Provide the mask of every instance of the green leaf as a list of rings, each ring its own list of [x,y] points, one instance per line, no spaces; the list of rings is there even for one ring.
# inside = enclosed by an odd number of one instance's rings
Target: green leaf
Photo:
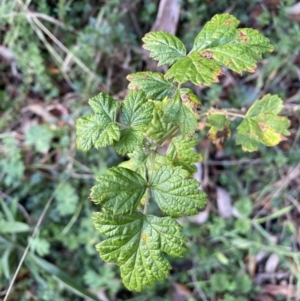
[[[144,138],[144,134],[145,130],[152,119],[152,112],[154,107],[153,102],[148,101],[143,91],[131,91],[126,97],[121,107],[121,118],[126,127],[125,129],[121,131],[121,137],[119,141],[115,143],[115,148],[117,152],[123,155],[132,152],[135,148],[143,145]]]
[[[76,208],[78,203],[78,195],[75,189],[70,184],[66,183],[64,184],[60,184],[59,183],[57,192],[55,196],[56,202],[56,207],[58,212],[60,216],[64,216],[75,213]]]
[[[186,240],[181,232],[181,227],[176,221],[169,217],[160,218],[152,215],[144,215],[138,212],[126,216],[122,215],[117,216],[101,213],[94,213],[93,219],[96,228],[99,232],[108,236],[108,238],[97,245],[96,247],[102,259],[108,262],[112,262],[120,266],[121,275],[125,286],[130,290],[140,291],[145,286],[151,286],[154,282],[167,278],[170,267],[169,263],[164,257],[163,252],[173,256],[179,257],[183,255],[186,249],[185,244]]]
[[[189,81],[196,85],[210,85],[215,82],[218,82],[218,76],[222,74],[222,70],[220,65],[215,61],[205,57],[203,57],[197,53],[193,53],[177,61],[167,72],[165,76],[168,79],[173,78],[177,82],[181,83],[185,83]]]
[[[36,252],[39,256],[44,256],[50,253],[50,243],[45,239],[41,238],[37,236],[38,237],[30,237],[29,239],[30,245],[30,249],[32,252]]]
[[[0,233],[14,233],[29,232],[30,230],[30,226],[27,224],[22,222],[12,221],[0,220]]]
[[[154,173],[151,183],[151,192],[152,196],[162,211],[170,216],[177,217],[184,215],[194,215],[198,213],[199,209],[203,209],[206,203],[206,194],[202,191],[198,189],[200,184],[194,179],[185,179],[189,176],[188,172],[179,167],[162,166],[161,168]]]
[[[26,145],[33,145],[36,151],[41,153],[45,153],[49,151],[51,145],[51,141],[54,137],[53,132],[48,126],[44,125],[32,125],[28,130],[26,133],[25,142]]]
[[[143,46],[143,48],[150,51],[150,57],[158,61],[158,66],[166,64],[171,65],[176,61],[186,55],[186,50],[184,45],[178,38],[171,34],[166,32],[160,31],[155,32],[151,32],[145,35],[142,40],[146,43]]]
[[[117,214],[130,213],[136,209],[146,191],[147,186],[147,182],[137,173],[131,170],[121,167],[113,167],[104,174],[97,177],[97,181],[101,183],[92,188],[91,197],[94,202],[102,205],[106,209],[113,212],[113,214]]]
[[[76,134],[77,148],[83,151],[87,151],[94,147],[98,148],[107,146],[111,145],[116,141],[120,140],[120,131],[119,127],[115,121],[116,117],[117,110],[119,106],[118,102],[106,93],[101,93],[91,99],[90,99],[89,103],[93,110],[94,114],[78,119],[76,123]]]
[[[254,72],[255,70],[257,61],[261,60],[264,53],[273,51],[273,47],[267,38],[262,35],[256,30],[248,28],[236,29],[239,23],[237,19],[228,14],[224,14],[220,15],[215,15],[204,27],[195,40],[191,53],[196,53],[201,56],[209,59],[232,70],[240,73],[243,71]]]
[[[184,135],[193,134],[198,127],[198,114],[194,111],[196,111],[194,107],[192,107],[188,104],[184,104],[180,97],[179,93],[176,93],[173,98],[164,101],[164,117],[168,122],[172,122],[178,125],[182,134]]]
[[[228,14],[216,14],[210,21],[206,23],[201,31],[197,36],[194,42],[193,48],[192,48],[191,52],[195,52],[203,49],[215,47],[220,45],[224,45],[231,41],[235,35],[236,29],[240,22],[233,16]]]
[[[185,169],[190,173],[192,174],[192,173],[196,172],[197,168],[196,169],[195,163],[202,161],[200,160],[202,159],[200,155],[196,153],[193,149],[198,143],[198,139],[197,138],[193,138],[187,137],[180,136],[173,138],[171,143],[170,144],[166,153],[166,156],[172,161],[175,166],[181,166]]]
[[[141,175],[144,178],[146,178],[146,166],[149,155],[150,154],[146,153],[144,149],[137,149],[132,153],[128,154],[128,155],[130,159],[119,164],[118,166],[126,168],[134,171]]]
[[[147,99],[159,100],[163,100],[165,97],[170,95],[174,89],[173,84],[169,81],[165,79],[163,74],[158,72],[136,72],[138,73],[130,74],[126,77],[130,82],[128,88],[132,90],[142,90],[145,94]]]
[[[45,260],[30,253],[31,254],[27,254],[28,262],[32,262],[38,265],[40,270],[46,271],[49,275],[54,276],[59,279],[65,288],[71,291],[77,295],[82,297],[86,299],[94,300],[95,301],[101,301],[97,297],[84,288],[81,283],[82,283],[82,279],[75,279],[77,278],[73,276],[75,275],[70,275],[66,274],[63,270],[61,270],[57,267],[51,263]]]
[[[150,125],[146,135],[150,138],[154,140],[158,140],[162,138],[173,126],[172,122],[167,122],[164,116],[163,105],[162,103],[156,101],[153,113],[153,118]]]
[[[212,275],[210,279],[211,289],[216,292],[224,292],[228,290],[228,288],[231,284],[230,280],[230,276],[222,272],[220,272]]]
[[[287,117],[279,116],[278,115],[281,111],[283,107],[283,101],[277,96],[268,94],[260,100],[255,101],[246,114],[244,119],[238,127],[238,133],[236,137],[236,145],[242,145],[242,150],[251,152],[257,150],[260,142],[268,146],[274,146],[286,139],[283,135],[289,135],[288,126],[289,128],[290,123]]]
[[[230,122],[228,118],[225,115],[216,113],[211,113],[207,118],[206,126],[210,127],[210,129],[208,133],[208,135],[211,140],[215,140],[222,137],[229,137],[231,133],[230,128]]]

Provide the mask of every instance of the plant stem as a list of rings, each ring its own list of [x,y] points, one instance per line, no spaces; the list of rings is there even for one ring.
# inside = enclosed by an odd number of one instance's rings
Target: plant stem
[[[208,111],[201,114],[200,116],[205,116],[209,115],[218,114],[229,116],[241,118],[245,119],[245,115],[229,111],[225,109],[217,110],[219,109],[212,109]]]
[[[151,154],[151,165],[149,170],[148,171],[148,185],[146,199],[144,207],[144,212],[143,212],[146,216],[147,212],[148,206],[151,195],[150,188],[149,186],[151,182],[153,176],[155,161],[156,152],[154,151],[152,151]]]
[[[165,141],[166,142],[178,129],[178,128],[179,127],[175,126],[173,127],[158,141],[158,145],[163,145]]]

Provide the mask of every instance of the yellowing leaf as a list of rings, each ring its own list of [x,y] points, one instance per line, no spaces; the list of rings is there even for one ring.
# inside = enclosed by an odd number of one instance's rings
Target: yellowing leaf
[[[166,64],[170,65],[182,57],[186,56],[186,50],[184,45],[178,38],[171,34],[163,31],[159,31],[157,32],[151,32],[145,35],[143,39],[144,43],[143,48],[150,51],[150,57],[158,61],[158,66]]]
[[[262,54],[268,52],[273,51],[273,47],[267,38],[262,35],[256,30],[248,28],[236,29],[239,23],[237,19],[228,14],[223,14],[221,15],[215,15],[204,27],[195,40],[191,53],[198,53],[200,56],[208,58],[223,66],[240,73],[243,71],[254,72],[255,70],[257,61],[262,60]]]
[[[112,262],[120,266],[121,275],[125,286],[130,290],[140,291],[143,287],[152,285],[155,281],[166,279],[170,270],[170,265],[163,254],[166,253],[173,256],[180,257],[185,253],[186,249],[185,244],[186,240],[181,231],[181,226],[173,219],[169,217],[164,217],[160,218],[152,215],[144,215],[138,212],[128,215],[121,215],[115,216],[102,213],[94,213],[93,220],[96,228],[99,232],[108,236],[108,238],[100,243],[96,247],[103,261]]]
[[[226,116],[222,114],[215,113],[211,113],[208,117],[207,119],[206,126],[210,127],[210,129],[208,133],[208,135],[211,140],[215,140],[219,138],[225,137],[225,138],[230,136],[231,132],[229,127],[230,123],[230,122]]]
[[[179,126],[180,130],[183,135],[192,134],[194,133],[198,126],[198,115],[194,106],[189,103],[183,103],[179,93],[176,93],[173,98],[164,100],[164,119],[169,122],[171,122]]]
[[[286,139],[283,135],[289,135],[288,126],[289,128],[290,122],[286,117],[278,116],[283,107],[283,101],[277,96],[268,94],[260,100],[255,101],[248,111],[244,119],[237,129],[238,133],[236,137],[236,141],[237,145],[242,145],[243,150],[252,152],[258,149],[259,142],[269,146],[274,146]]]

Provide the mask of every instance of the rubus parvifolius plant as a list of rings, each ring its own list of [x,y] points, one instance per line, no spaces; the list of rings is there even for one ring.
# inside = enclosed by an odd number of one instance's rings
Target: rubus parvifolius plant
[[[86,152],[93,147],[97,148],[111,146],[121,155],[127,155],[130,159],[113,168],[97,178],[98,184],[92,188],[91,199],[102,207],[102,211],[93,214],[93,218],[96,229],[108,238],[96,246],[103,260],[119,265],[124,284],[130,290],[140,291],[144,287],[167,277],[170,267],[164,253],[177,257],[182,256],[186,249],[186,240],[175,218],[185,215],[194,215],[206,205],[206,194],[199,189],[199,184],[192,176],[196,170],[195,163],[200,161],[201,157],[194,150],[198,140],[194,137],[200,119],[209,128],[208,135],[213,141],[221,134],[230,135],[229,125],[232,118],[243,118],[237,129],[236,142],[246,151],[256,151],[260,142],[270,147],[276,145],[288,134],[289,121],[286,117],[278,116],[283,107],[282,100],[276,96],[267,95],[253,104],[245,115],[239,114],[232,110],[211,109],[204,111],[201,107],[200,101],[191,89],[182,86],[189,81],[195,85],[209,85],[217,81],[224,67],[239,73],[244,71],[254,72],[257,62],[262,58],[262,54],[274,50],[269,40],[255,30],[248,28],[237,29],[239,21],[230,14],[221,14],[213,17],[203,28],[196,38],[192,49],[187,55],[184,44],[173,35],[162,31],[149,33],[143,38],[144,48],[150,51],[150,56],[160,64],[171,66],[165,74],[157,72],[140,72],[128,75],[130,91],[124,101],[120,103],[107,94],[101,93],[88,101],[94,113],[88,116],[78,119],[76,124],[78,149]],[[155,216],[148,213],[148,205],[150,201],[155,201],[165,216]]]

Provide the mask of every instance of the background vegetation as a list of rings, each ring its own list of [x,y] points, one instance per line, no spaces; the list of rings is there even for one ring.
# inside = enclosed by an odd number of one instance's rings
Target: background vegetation
[[[150,30],[156,19],[159,1],[134,0],[86,1],[58,0],[0,0],[0,265],[0,298],[4,297],[10,282],[26,247],[30,242],[30,250],[18,275],[8,300],[103,300],[170,300],[174,301],[209,300],[239,301],[248,300],[299,300],[300,292],[300,198],[300,133],[299,129],[300,103],[300,2],[290,0],[222,1],[207,0],[203,1],[191,0],[181,1],[180,16],[176,33],[190,49],[194,38],[204,24],[216,13],[229,12],[242,21],[242,27],[254,27],[269,38],[276,49],[263,60],[255,73],[241,76],[226,71],[219,85],[215,84],[210,87],[201,87],[196,91],[205,106],[242,108],[250,106],[255,99],[267,93],[279,94],[285,101],[285,113],[291,120],[291,136],[275,148],[260,147],[259,151],[251,154],[242,152],[230,139],[211,144],[206,136],[206,130],[200,132],[199,151],[205,159],[199,170],[203,187],[211,199],[207,209],[195,217],[181,220],[185,233],[189,238],[189,251],[183,259],[170,259],[173,267],[170,278],[138,294],[125,291],[116,267],[101,261],[93,246],[102,239],[92,226],[91,215],[98,208],[87,199],[95,176],[125,159],[120,157],[111,149],[84,153],[76,151],[74,125],[76,118],[89,113],[87,99],[103,90],[121,101],[127,90],[126,74],[149,68],[148,56],[141,49],[141,37]]]

